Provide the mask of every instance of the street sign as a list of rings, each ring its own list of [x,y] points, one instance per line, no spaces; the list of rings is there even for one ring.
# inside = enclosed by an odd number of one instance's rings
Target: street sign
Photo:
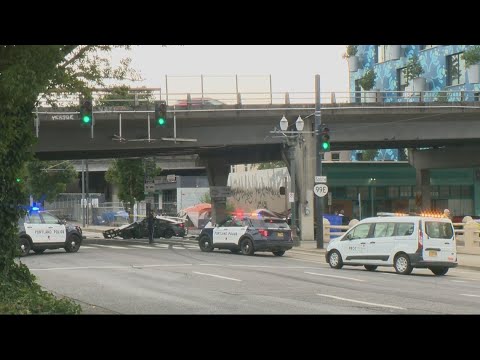
[[[315,176],[315,183],[326,183],[327,181],[327,176]]]
[[[294,202],[294,195],[296,195],[292,192],[289,192],[289,202]]]
[[[314,186],[314,192],[317,196],[321,197],[324,197],[328,192],[328,186],[324,184],[318,184]]]

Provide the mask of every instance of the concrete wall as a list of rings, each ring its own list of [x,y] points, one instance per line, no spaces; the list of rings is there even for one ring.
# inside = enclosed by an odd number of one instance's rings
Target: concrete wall
[[[259,208],[266,208],[278,212],[285,212],[285,196],[280,195],[280,187],[285,185],[285,176],[290,184],[290,178],[287,167],[282,168],[268,169],[237,173],[230,173],[227,185],[231,187],[233,196],[227,199],[232,202],[234,206],[242,208],[247,211]]]
[[[202,188],[177,188],[177,212],[185,208],[201,203],[201,199],[205,194],[210,192],[210,190],[207,186]]]

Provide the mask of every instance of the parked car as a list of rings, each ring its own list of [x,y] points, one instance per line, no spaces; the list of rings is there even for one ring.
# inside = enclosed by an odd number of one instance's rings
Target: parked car
[[[270,251],[276,256],[283,256],[285,252],[293,247],[293,240],[290,228],[284,219],[253,216],[237,217],[229,217],[221,224],[215,226],[210,222],[206,225],[200,234],[199,239],[199,246],[201,251],[208,252],[213,251],[214,248],[223,249],[228,249],[233,253],[237,253],[241,251],[244,255],[252,255],[257,251]]]
[[[225,105],[224,103],[218,100],[210,98],[192,98],[190,102],[190,106],[192,107],[209,106],[214,106]],[[189,105],[187,99],[181,99],[183,100],[178,100],[176,104],[174,105],[177,107],[186,107]]]
[[[65,220],[61,220],[46,211],[41,211],[35,208],[31,210],[23,217],[18,221],[18,229],[20,256],[27,256],[31,250],[38,254],[42,253],[47,249],[53,249],[64,248],[66,252],[72,253],[78,251],[84,238],[82,234],[82,230],[79,226],[68,224]]]

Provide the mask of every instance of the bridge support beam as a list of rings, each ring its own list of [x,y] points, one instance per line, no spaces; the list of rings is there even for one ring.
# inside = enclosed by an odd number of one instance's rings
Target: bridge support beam
[[[420,212],[423,210],[431,210],[430,180],[430,169],[420,169],[416,168],[416,186],[415,191],[416,207],[416,211]]]
[[[206,166],[208,179],[210,188],[210,194],[212,201],[212,223],[216,224],[220,223],[224,221],[227,215],[226,210],[226,196],[216,197],[217,192],[212,190],[212,187],[226,187],[230,170],[230,166],[224,159],[220,158],[210,158],[208,157],[203,159]]]

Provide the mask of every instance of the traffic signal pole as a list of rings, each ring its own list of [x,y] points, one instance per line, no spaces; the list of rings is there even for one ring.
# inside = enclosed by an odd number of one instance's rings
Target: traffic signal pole
[[[315,134],[316,138],[316,150],[315,154],[316,158],[316,176],[322,176],[322,161],[321,157],[322,151],[322,146],[320,137],[321,125],[321,116],[320,93],[320,75],[315,75],[315,130],[318,132]],[[318,249],[323,249],[324,244],[324,240],[323,217],[323,201],[324,197],[315,196],[315,209],[317,226],[317,230],[315,236],[316,241]]]

